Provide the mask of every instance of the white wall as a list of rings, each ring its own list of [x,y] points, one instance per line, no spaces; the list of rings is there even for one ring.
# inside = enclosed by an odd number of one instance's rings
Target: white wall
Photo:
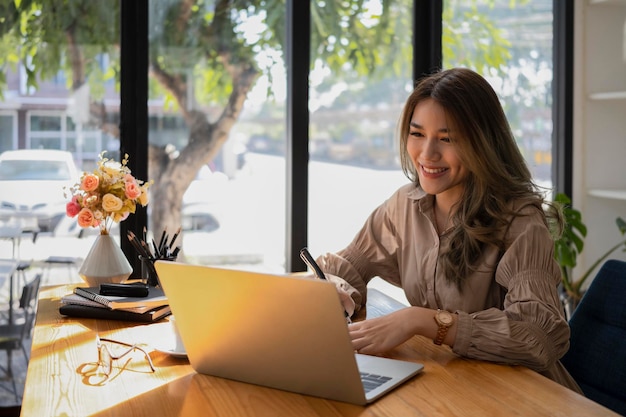
[[[575,272],[576,277],[587,270],[595,260],[626,236],[621,235],[614,220],[619,216],[626,219],[626,0],[576,0],[575,19],[574,84],[574,120],[573,203],[575,208],[579,209],[588,228],[588,234],[585,240],[585,248]],[[626,253],[620,248],[609,257],[626,260]]]

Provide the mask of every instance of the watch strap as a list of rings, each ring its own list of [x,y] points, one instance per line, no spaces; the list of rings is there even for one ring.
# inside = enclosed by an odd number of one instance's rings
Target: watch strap
[[[433,340],[434,344],[438,345],[442,345],[444,339],[447,334],[448,331],[452,324],[452,322],[446,324],[438,320],[438,315],[443,312],[439,308],[436,313],[434,318],[436,323],[437,323],[438,327],[437,333],[435,339]]]

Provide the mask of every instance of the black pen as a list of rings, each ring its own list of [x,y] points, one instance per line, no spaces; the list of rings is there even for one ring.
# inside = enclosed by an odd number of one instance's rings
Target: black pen
[[[326,276],[322,270],[316,262],[306,247],[305,247],[300,250],[300,256],[303,261],[309,266],[314,273],[317,278],[323,280],[327,280]],[[348,323],[352,323],[350,317],[347,311],[344,310],[344,314]]]

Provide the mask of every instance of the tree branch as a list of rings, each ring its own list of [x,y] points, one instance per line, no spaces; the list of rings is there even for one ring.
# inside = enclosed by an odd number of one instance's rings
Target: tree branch
[[[68,45],[69,56],[72,70],[72,90],[75,91],[79,89],[85,82],[85,63],[81,48],[77,43],[75,33],[75,23],[72,23],[65,32]]]
[[[174,76],[164,70],[158,63],[153,60],[150,65],[150,75],[154,77],[156,81],[168,91],[174,98],[181,110],[183,118],[189,123],[190,121],[190,109],[187,108],[187,90],[185,81],[181,80],[180,76]]]

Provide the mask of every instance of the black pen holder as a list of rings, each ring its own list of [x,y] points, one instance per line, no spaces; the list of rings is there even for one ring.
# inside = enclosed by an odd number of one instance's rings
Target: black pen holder
[[[160,282],[155,267],[154,263],[158,260],[171,261],[175,261],[177,257],[171,257],[159,259],[151,258],[147,258],[140,255],[139,258],[141,262],[141,276],[142,282],[154,287],[160,286]]]

